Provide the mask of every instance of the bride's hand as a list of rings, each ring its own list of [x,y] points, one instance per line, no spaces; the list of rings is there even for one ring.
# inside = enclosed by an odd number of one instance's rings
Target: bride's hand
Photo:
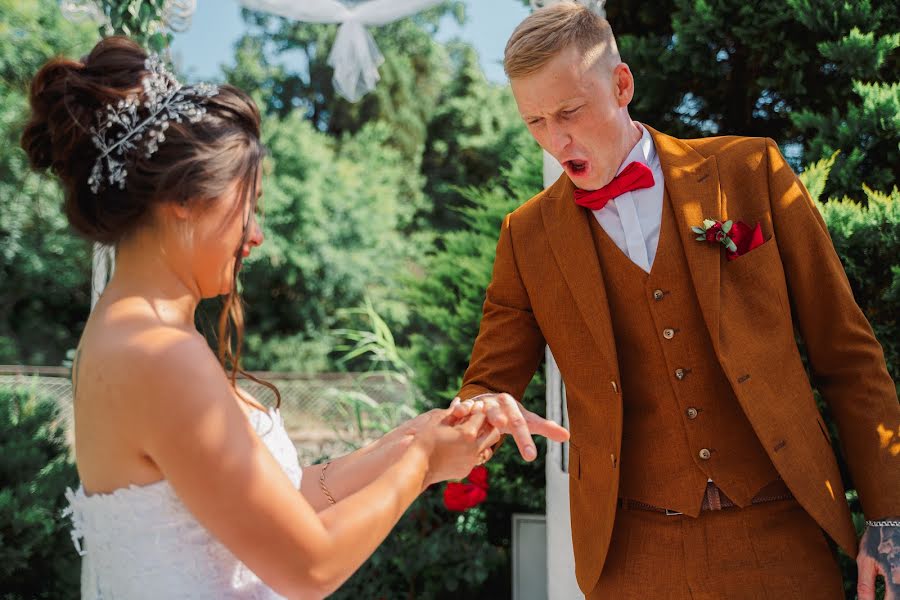
[[[420,414],[402,423],[387,433],[379,439],[377,443],[379,446],[391,448],[405,448],[412,442],[416,434],[421,431],[432,418],[441,418],[447,415],[450,409],[435,409]]]
[[[476,465],[483,463],[491,448],[500,438],[500,432],[486,422],[486,414],[476,413],[461,420],[451,415],[449,410],[434,410],[413,419],[415,430],[413,443],[421,445],[429,457],[429,466],[425,482],[425,486],[442,481],[465,478]]]
[[[569,432],[558,424],[529,411],[509,394],[485,394],[461,403],[456,397],[449,408],[454,417],[463,418],[470,414],[485,413],[490,425],[499,429],[501,433],[513,436],[523,458],[527,461],[533,461],[538,455],[531,435],[541,435],[555,442],[566,442],[569,438]]]
[[[442,419],[448,416],[453,417],[449,420],[449,424],[455,424],[464,420],[471,411],[467,411],[465,415],[459,416],[455,414],[459,409],[460,400],[456,398],[447,409],[434,409],[416,416],[402,423],[384,435],[377,443],[382,446],[393,447],[405,447],[412,441],[416,434],[423,430],[432,419]]]

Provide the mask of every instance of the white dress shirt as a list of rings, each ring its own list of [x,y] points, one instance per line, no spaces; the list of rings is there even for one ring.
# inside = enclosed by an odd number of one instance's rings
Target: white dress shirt
[[[622,251],[633,262],[646,272],[651,271],[659,240],[664,192],[664,180],[661,166],[652,137],[647,129],[638,124],[644,134],[625,159],[617,171],[616,176],[633,162],[641,162],[651,169],[654,179],[654,185],[648,188],[627,192],[608,202],[603,209],[592,211],[595,218],[610,238]]]

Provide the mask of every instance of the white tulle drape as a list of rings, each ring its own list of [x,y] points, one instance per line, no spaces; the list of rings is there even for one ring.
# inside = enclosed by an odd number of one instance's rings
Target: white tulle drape
[[[339,23],[340,27],[327,62],[334,70],[333,80],[336,91],[353,103],[374,88],[379,78],[378,67],[385,61],[366,26],[379,26],[396,21],[439,4],[443,0],[372,0],[348,6],[336,0],[239,0],[246,8],[271,13],[299,21],[315,23]]]

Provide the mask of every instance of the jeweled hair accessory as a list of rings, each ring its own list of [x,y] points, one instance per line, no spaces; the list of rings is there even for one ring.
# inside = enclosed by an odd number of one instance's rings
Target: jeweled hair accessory
[[[151,54],[144,63],[148,73],[143,79],[143,99],[133,95],[115,104],[107,105],[105,109],[97,112],[98,126],[91,129],[93,143],[100,152],[92,169],[88,182],[93,193],[98,193],[104,183],[124,189],[127,175],[126,162],[127,153],[141,150],[148,159],[158,150],[159,144],[165,141],[165,133],[171,120],[178,122],[185,120],[192,123],[200,120],[207,111],[201,102],[219,93],[218,85],[203,83],[184,87],[166,67],[159,55]],[[139,116],[139,109],[144,109],[143,114]]]

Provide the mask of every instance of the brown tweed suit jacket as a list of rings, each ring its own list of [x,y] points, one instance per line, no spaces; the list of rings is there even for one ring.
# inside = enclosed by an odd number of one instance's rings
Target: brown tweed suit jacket
[[[824,222],[806,190],[770,139],[732,137],[679,140],[650,129],[659,155],[700,306],[719,362],[764,448],[801,505],[846,552],[855,557],[857,541],[835,456],[813,396],[810,378],[828,403],[838,427],[843,449],[867,518],[900,516],[900,408],[881,348],[856,302]],[[571,430],[570,497],[576,576],[583,591],[594,588],[606,556],[616,508],[623,408],[616,350],[602,274],[586,218],[573,199],[573,183],[565,176],[507,216],[502,225],[491,282],[487,290],[480,330],[460,394],[463,399],[487,392],[506,392],[520,398],[549,344],[565,381]],[[707,218],[761,223],[766,243],[734,261],[726,261],[722,247],[695,241],[690,228]],[[799,332],[806,346],[812,373],[805,372],[794,333]]]

